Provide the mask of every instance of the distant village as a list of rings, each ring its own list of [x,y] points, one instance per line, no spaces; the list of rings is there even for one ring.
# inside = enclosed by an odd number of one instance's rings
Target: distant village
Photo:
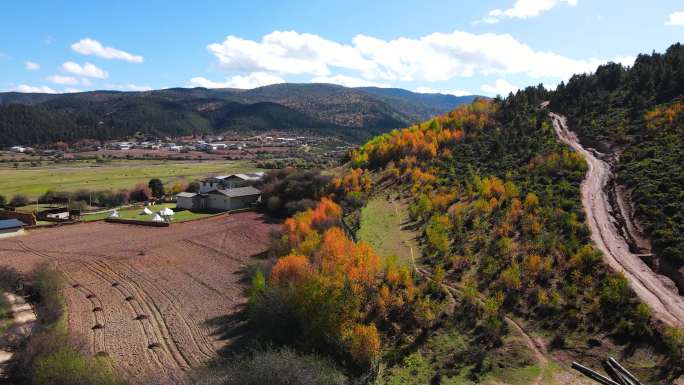
[[[221,136],[206,136],[202,138],[187,137],[169,138],[157,138],[131,139],[120,141],[110,141],[84,140],[71,144],[60,142],[55,143],[54,146],[47,145],[37,148],[19,145],[8,148],[9,152],[20,153],[35,153],[47,155],[73,150],[80,151],[116,150],[127,151],[136,149],[145,150],[164,150],[178,152],[187,152],[194,151],[210,153],[225,150],[241,150],[249,148],[292,147],[311,147],[327,143],[337,143],[336,150],[345,150],[351,147],[343,141],[336,138],[315,136],[287,135],[276,136],[272,135],[255,135],[257,136],[237,137],[229,138]]]
[[[55,159],[119,158],[202,159],[226,159],[235,160],[246,159],[255,161],[293,158],[306,159],[318,162],[335,162],[355,147],[352,143],[333,137],[298,135],[286,133],[267,133],[269,134],[251,135],[215,136],[166,138],[145,137],[141,135],[122,140],[103,141],[87,139],[72,143],[59,142],[38,146],[18,145],[0,150],[0,161],[26,161],[49,157]]]

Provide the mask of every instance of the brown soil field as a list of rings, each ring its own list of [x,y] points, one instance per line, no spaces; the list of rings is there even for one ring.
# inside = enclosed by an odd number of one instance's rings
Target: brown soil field
[[[249,212],[222,216],[160,228],[106,223],[90,223],[33,231],[24,236],[0,240],[0,264],[26,271],[45,261],[55,263],[69,282],[64,292],[68,308],[68,332],[87,338],[92,354],[106,354],[111,357],[115,370],[138,383],[168,384],[183,376],[183,372],[213,359],[219,350],[230,345],[233,339],[226,337],[226,326],[224,321],[241,309],[246,300],[242,273],[255,256],[267,250],[271,231],[278,225],[267,223],[260,214]]]

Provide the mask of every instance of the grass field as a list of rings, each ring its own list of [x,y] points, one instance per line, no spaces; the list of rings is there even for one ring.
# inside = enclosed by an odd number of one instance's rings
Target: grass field
[[[178,211],[176,213],[176,203],[153,205],[150,209],[153,213],[156,213],[162,209],[167,207],[175,211],[175,213],[172,218],[172,223],[181,222],[213,216],[217,214],[203,213],[197,213],[186,210]],[[117,210],[120,219],[124,219],[146,221],[152,221],[154,214],[152,215],[141,214],[143,209],[139,207],[133,208]],[[84,215],[83,214],[82,219],[87,222],[105,219],[111,215],[111,212],[104,212],[96,214]]]
[[[192,161],[188,162],[170,161],[121,160],[100,164],[92,162],[72,162],[67,164],[33,168],[0,168],[0,195],[4,195],[8,199],[16,194],[24,194],[31,198],[36,198],[50,189],[61,191],[75,191],[81,189],[96,190],[113,190],[131,188],[138,183],[146,183],[152,178],[160,178],[166,185],[178,180],[190,180],[202,178],[214,174],[228,174],[253,171],[257,170],[253,163],[246,161]]]
[[[410,263],[412,250],[415,254],[419,252],[415,239],[415,233],[406,227],[409,221],[408,214],[405,205],[397,201],[387,201],[384,196],[376,196],[370,200],[361,212],[360,228],[357,234],[359,240],[369,242],[382,258],[394,255],[398,257],[398,261],[402,263]]]

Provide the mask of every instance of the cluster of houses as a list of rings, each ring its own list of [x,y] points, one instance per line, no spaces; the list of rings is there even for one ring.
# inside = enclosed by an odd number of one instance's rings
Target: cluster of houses
[[[262,180],[264,176],[264,172],[254,172],[211,177],[201,181],[200,185],[199,192],[195,193],[186,192],[177,194],[176,199],[176,205],[177,209],[184,209],[196,211],[229,211],[247,208],[257,203],[260,199],[261,191],[254,187],[255,184]]]

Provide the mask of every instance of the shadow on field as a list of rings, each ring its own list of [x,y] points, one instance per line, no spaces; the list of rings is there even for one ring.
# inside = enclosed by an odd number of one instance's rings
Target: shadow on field
[[[214,331],[212,335],[221,341],[227,344],[218,351],[219,356],[225,357],[241,353],[250,347],[250,343],[256,339],[249,327],[247,315],[247,305],[240,305],[239,310],[231,314],[219,316],[206,321],[206,325],[212,328]]]

